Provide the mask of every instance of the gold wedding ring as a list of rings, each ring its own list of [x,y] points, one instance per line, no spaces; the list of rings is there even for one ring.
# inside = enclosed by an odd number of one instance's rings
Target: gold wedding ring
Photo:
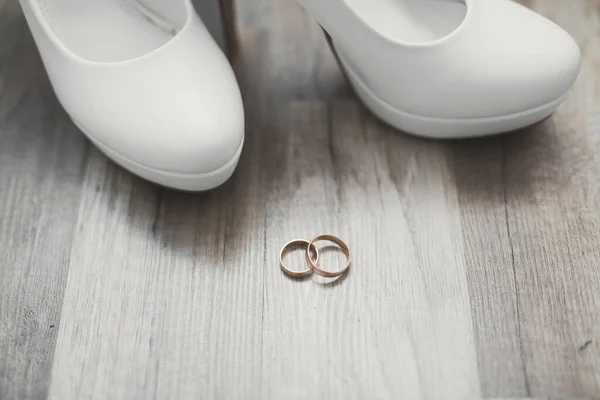
[[[282,248],[280,252],[279,260],[281,269],[287,274],[293,277],[299,278],[303,277],[307,277],[313,273],[312,265],[318,265],[319,260],[319,256],[318,249],[312,244],[308,240],[300,239],[295,239],[285,244]],[[305,253],[307,260],[308,267],[306,270],[298,271],[294,271],[288,268],[283,261],[283,258],[289,249],[296,245],[300,245],[301,244],[306,245],[306,249]],[[315,255],[314,261],[312,258],[311,254],[311,248]]]
[[[333,278],[341,275],[348,271],[350,267],[351,262],[351,258],[349,249],[345,242],[344,242],[339,238],[335,236],[331,235],[319,235],[311,241],[307,247],[306,252],[306,258],[312,273],[312,270],[319,275],[325,277]],[[345,265],[341,270],[333,272],[324,270],[318,266],[318,260],[313,261],[310,255],[310,249],[314,247],[316,252],[315,243],[319,241],[329,241],[339,246],[342,250],[346,256],[347,261]]]
[[[297,278],[307,277],[314,272],[321,276],[331,278],[337,277],[347,272],[350,267],[351,261],[350,251],[346,243],[336,236],[325,234],[318,236],[311,241],[300,239],[293,240],[285,244],[280,251],[279,261],[281,269],[290,276]],[[347,260],[345,265],[340,271],[327,271],[319,267],[319,254],[318,249],[315,244],[320,241],[328,241],[334,243],[341,248],[345,255]],[[293,271],[286,266],[283,260],[284,255],[293,247],[298,245],[306,245],[305,256],[308,268],[301,271]],[[310,253],[314,251],[314,258]]]

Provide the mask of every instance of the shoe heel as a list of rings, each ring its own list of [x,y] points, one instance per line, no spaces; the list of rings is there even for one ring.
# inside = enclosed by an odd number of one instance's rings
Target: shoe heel
[[[351,82],[343,65],[340,58],[338,53],[336,50],[331,37],[324,28],[321,28],[325,37],[329,47],[344,77],[348,84],[352,83]]]
[[[221,20],[228,58],[232,59],[237,51],[237,40],[236,17],[234,0],[219,0]]]

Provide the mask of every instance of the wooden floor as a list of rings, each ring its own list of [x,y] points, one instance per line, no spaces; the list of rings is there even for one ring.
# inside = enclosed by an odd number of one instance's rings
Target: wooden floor
[[[520,132],[488,139],[448,142],[423,140],[398,133],[371,117],[348,89],[316,24],[291,0],[238,0],[240,43],[235,65],[248,111],[246,145],[236,176],[220,189],[200,196],[171,192],[138,179],[106,159],[77,130],[57,103],[16,0],[0,0],[0,399],[359,399],[600,398],[600,2],[596,0],[538,0],[525,3],[564,26],[578,41],[584,54],[581,76],[569,100],[549,120]],[[326,232],[337,234],[348,242],[355,258],[350,274],[337,281],[288,279],[277,266],[278,249],[285,241]]]

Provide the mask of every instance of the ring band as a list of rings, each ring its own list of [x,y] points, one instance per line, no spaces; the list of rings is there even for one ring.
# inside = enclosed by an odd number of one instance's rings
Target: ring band
[[[330,278],[339,276],[345,273],[350,268],[351,260],[350,252],[348,246],[339,238],[335,236],[331,235],[319,235],[311,241],[307,247],[306,254],[306,258],[309,265],[312,270],[316,273],[321,276]],[[316,248],[315,243],[319,241],[329,241],[339,246],[342,250],[346,256],[347,260],[346,264],[342,270],[333,272],[324,270],[318,266],[318,259],[315,263],[310,256],[310,251],[308,250],[312,247]]]
[[[308,240],[300,239],[295,239],[285,244],[282,248],[280,252],[280,266],[283,271],[290,276],[299,278],[302,277],[307,277],[313,273],[312,265],[318,265],[319,260],[319,256],[318,249],[312,244]],[[286,267],[283,261],[283,257],[286,253],[289,248],[298,244],[306,244],[306,254],[308,266],[308,269],[301,271],[293,271]],[[310,255],[310,249],[313,248],[316,255],[314,261]]]

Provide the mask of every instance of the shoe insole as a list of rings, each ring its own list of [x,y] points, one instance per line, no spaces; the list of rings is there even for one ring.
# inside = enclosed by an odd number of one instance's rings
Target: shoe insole
[[[46,17],[54,33],[63,44],[74,53],[87,60],[97,62],[114,62],[132,59],[148,53],[160,47],[169,41],[176,33],[176,29],[157,16],[150,14],[148,10],[134,0],[46,0]],[[179,6],[174,2],[173,7]]]
[[[345,0],[349,7],[354,10],[355,14],[376,31],[392,40],[412,44],[422,44],[443,38],[458,28],[466,16],[467,6],[463,0]]]

